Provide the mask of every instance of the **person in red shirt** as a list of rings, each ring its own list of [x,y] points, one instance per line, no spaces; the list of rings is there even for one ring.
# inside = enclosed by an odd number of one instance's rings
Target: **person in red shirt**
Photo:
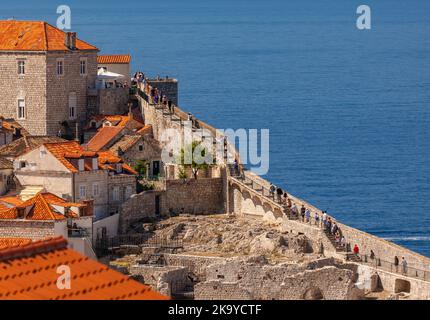
[[[359,254],[359,248],[357,244],[355,244],[353,250],[354,254]]]

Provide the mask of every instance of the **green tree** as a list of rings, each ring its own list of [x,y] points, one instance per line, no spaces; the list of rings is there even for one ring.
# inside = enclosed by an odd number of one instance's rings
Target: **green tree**
[[[213,165],[214,161],[211,152],[199,141],[193,141],[191,144],[181,149],[180,154],[178,158],[178,163],[184,168],[191,168],[193,175],[194,179],[197,179],[199,171],[207,169]]]
[[[146,176],[147,168],[148,164],[147,161],[141,160],[137,160],[135,165],[134,168],[138,173],[140,177],[144,177]]]

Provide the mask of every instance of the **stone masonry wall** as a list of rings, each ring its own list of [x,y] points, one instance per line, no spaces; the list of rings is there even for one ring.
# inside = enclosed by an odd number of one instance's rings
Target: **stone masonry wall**
[[[33,240],[37,240],[42,239],[47,237],[51,237],[55,236],[54,222],[44,221],[36,221],[14,220],[0,220],[0,237],[5,238],[28,238]]]
[[[177,292],[183,291],[189,281],[187,277],[188,273],[187,269],[183,267],[162,266],[146,265],[134,265],[129,268],[130,274],[134,276],[138,275],[143,277],[143,283],[150,286],[154,290],[159,292],[162,294],[169,296]]]
[[[46,127],[47,114],[46,109],[46,57],[45,53],[10,53],[0,52],[0,86],[2,89],[2,98],[0,101],[0,113],[6,118],[14,118],[33,135],[45,135],[47,130]],[[26,116],[25,119],[18,119],[17,108],[18,110],[18,99],[25,99]],[[18,75],[18,60],[25,60],[25,75]]]
[[[178,212],[183,208],[185,213],[196,214],[212,214],[223,213],[225,212],[223,199],[223,182],[221,178],[214,178],[210,179],[200,179],[178,180],[166,180],[166,191],[163,197],[163,205],[164,211],[168,212],[170,208],[177,212]]]
[[[47,54],[46,77],[47,86],[46,93],[47,105],[46,109],[47,117],[47,126],[46,135],[56,135],[61,127],[61,122],[66,121],[71,121],[71,125],[73,126],[74,121],[78,121],[81,126],[86,119],[87,114],[87,94],[88,88],[93,88],[95,85],[95,79],[97,75],[97,51],[70,51],[66,52],[51,52]],[[76,95],[76,119],[70,118],[69,113],[69,97],[72,93]],[[63,59],[64,70],[63,75],[57,75],[57,60]],[[85,75],[80,75],[80,63],[81,59],[86,61],[87,71]],[[71,127],[71,132],[75,133],[75,128]]]
[[[346,242],[353,246],[356,244],[360,247],[360,253],[369,255],[371,250],[373,250],[376,257],[389,262],[394,262],[394,256],[397,255],[400,259],[403,255],[407,261],[409,266],[412,267],[423,270],[430,270],[430,259],[424,256],[391,242],[367,233],[343,224],[336,221],[346,239]],[[311,229],[307,225],[292,221],[286,221],[289,228],[303,232],[307,235]],[[317,211],[321,214],[321,210],[307,202],[289,194],[289,196],[299,209],[302,203],[313,212]],[[270,183],[264,179],[250,172],[246,172],[248,176],[255,180],[260,184],[268,188]],[[334,249],[329,242],[325,241],[325,247],[330,248],[329,252]],[[308,236],[312,239],[312,233]]]
[[[172,101],[174,105],[178,105],[178,82],[176,79],[168,78],[169,79],[163,78],[159,78],[161,79],[151,79],[147,80],[149,84],[150,85],[155,88],[156,88],[161,91],[163,95],[165,95]]]
[[[129,98],[129,88],[111,88],[107,89],[98,90],[98,109],[100,114],[123,114],[129,110],[127,105]]]
[[[187,268],[189,272],[195,276],[201,281],[206,280],[206,271],[208,266],[214,264],[224,262],[225,258],[218,257],[202,256],[191,255],[181,254],[167,254],[167,253],[163,255],[167,265],[172,266],[182,266]]]
[[[390,263],[394,263],[394,256],[397,256],[401,261],[401,257],[404,257],[408,263],[409,267],[413,267],[417,269],[424,270],[430,272],[430,259],[403,247],[389,241],[385,240],[351,227],[338,223],[341,230],[347,241],[351,246],[351,248],[357,243],[360,249],[360,253],[369,255],[372,249],[377,257]]]
[[[161,193],[156,191],[147,191],[135,195],[122,204],[119,210],[120,217],[119,222],[119,233],[126,233],[131,225],[146,218],[156,218],[155,206],[155,202],[156,196],[160,196]]]
[[[236,280],[213,279],[197,284],[194,289],[195,299],[241,299],[286,300],[313,299],[311,292],[318,292],[321,299],[332,300],[337,300],[356,299],[360,295],[354,287],[353,276],[353,272],[349,270],[339,269],[333,266],[328,266],[313,270],[308,270],[295,274],[284,272],[281,266],[265,267],[265,271],[256,273],[254,269],[250,269],[244,265],[241,269],[241,274],[236,274]],[[250,274],[245,278],[240,278],[248,273]],[[255,279],[259,275],[263,276]]]

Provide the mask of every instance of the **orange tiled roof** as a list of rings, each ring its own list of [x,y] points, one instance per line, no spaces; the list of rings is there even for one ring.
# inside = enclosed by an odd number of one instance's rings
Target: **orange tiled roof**
[[[25,220],[62,220],[66,219],[66,216],[55,211],[55,209],[50,205],[58,205],[66,207],[75,206],[82,206],[80,205],[72,204],[52,194],[48,193],[40,193],[24,202],[9,208],[5,209],[0,209],[0,219],[18,219],[18,209],[26,209],[26,213]],[[2,201],[1,197],[0,201]],[[19,199],[18,197],[15,198]]]
[[[98,122],[102,122],[109,121],[112,125],[113,126],[117,126],[126,127],[131,130],[138,130],[145,126],[144,125],[143,119],[139,118],[134,112],[130,115],[95,115],[91,117],[91,120],[94,120]],[[89,130],[94,129],[91,125],[92,124],[88,124],[85,128],[85,130]]]
[[[49,136],[25,136],[18,139],[4,146],[0,147],[0,156],[5,157],[12,157],[14,158],[37,148],[41,145],[45,143],[54,142],[65,142],[66,140],[59,137]]]
[[[102,150],[105,147],[116,137],[124,130],[124,126],[107,126],[101,128],[90,140],[87,144],[87,146],[89,150],[98,151]]]
[[[144,127],[137,131],[139,134],[143,135],[152,134],[152,125],[145,125]]]
[[[65,32],[43,21],[26,21],[9,20],[5,21],[0,21],[0,51],[70,51],[64,44]],[[97,48],[79,39],[76,39],[76,48],[79,50],[98,50]]]
[[[75,213],[70,211],[64,216],[63,214],[56,211],[53,205],[63,207],[77,207],[81,208],[86,206],[85,204],[69,202],[51,193],[45,192],[41,192],[26,201],[22,201],[19,196],[11,197],[0,197],[0,219],[17,219],[18,215],[18,208],[30,208],[25,218],[27,220],[62,220],[68,217],[78,217]]]
[[[16,206],[21,204],[25,201],[22,201],[19,197],[15,196],[3,196],[5,197],[0,197],[0,203],[3,202],[10,205]]]
[[[131,59],[131,55],[127,54],[128,55],[99,55],[97,58],[98,65],[99,64],[126,64],[130,63]]]
[[[71,159],[86,157],[98,157],[98,164],[100,169],[104,170],[108,170],[115,171],[115,169],[108,164],[113,164],[122,163],[122,159],[116,156],[109,151],[100,151],[96,152],[92,151],[87,151],[82,148],[78,142],[74,141],[66,141],[68,142],[56,143],[50,143],[44,144],[48,151],[62,163],[66,168],[72,172],[78,172],[78,169],[68,160]],[[130,167],[123,165],[124,169],[128,172],[132,174],[137,174],[135,170]],[[86,164],[84,169],[89,171],[93,169],[87,164]],[[111,129],[117,127],[105,127]]]
[[[149,287],[82,255],[75,251],[67,248],[67,241],[61,237],[57,237],[34,242],[16,247],[0,250],[0,299],[21,300],[130,300],[165,300],[169,298],[153,291]],[[57,271],[57,267],[62,265],[69,266],[71,273],[71,288],[62,290],[57,287],[57,281],[60,275]]]
[[[131,167],[123,162],[121,158],[117,156],[110,151],[100,151],[99,153],[98,151],[99,157],[99,166],[103,169],[114,171],[115,171],[115,168],[110,165],[113,164],[122,163],[122,168],[126,171],[131,174],[137,175],[137,172]]]
[[[118,150],[120,149],[124,152],[128,150],[133,146],[139,141],[143,139],[141,135],[136,134],[134,135],[125,135],[118,141],[109,149],[113,153],[118,155]]]
[[[0,170],[5,169],[13,169],[13,165],[12,161],[9,160],[5,158],[0,158]]]
[[[32,242],[32,240],[31,239],[23,238],[0,238],[0,250],[7,248],[21,246],[26,245]]]
[[[79,143],[75,141],[65,141],[67,142],[51,143],[45,143],[44,145],[47,150],[63,164],[66,168],[72,172],[78,172],[78,169],[67,159],[73,159],[85,157],[93,157],[97,155],[93,152],[89,152],[83,149]]]

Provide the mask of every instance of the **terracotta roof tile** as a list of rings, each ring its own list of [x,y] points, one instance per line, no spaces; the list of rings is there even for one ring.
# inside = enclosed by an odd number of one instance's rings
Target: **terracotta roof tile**
[[[113,152],[109,151],[100,151],[99,153],[98,151],[99,157],[99,166],[103,169],[109,170],[112,171],[116,171],[112,164],[116,164],[121,163],[123,168],[126,172],[130,174],[137,175],[137,173],[133,168],[128,165],[124,163],[122,159],[114,154]]]
[[[107,126],[102,128],[91,138],[91,139],[87,144],[88,149],[94,151],[99,151],[103,149],[105,147],[124,130],[124,126]]]
[[[16,206],[21,204],[25,201],[22,201],[19,197],[15,196],[6,196],[4,197],[0,197],[0,203],[3,202],[7,204]]]
[[[145,125],[144,127],[137,131],[137,133],[141,134],[142,135],[150,135],[148,134],[152,135],[153,131],[152,125]]]
[[[109,121],[113,126],[117,126],[126,127],[131,130],[138,130],[144,127],[144,122],[141,116],[139,117],[137,112],[133,111],[139,108],[134,108],[131,115],[95,115],[91,117],[91,120],[94,120],[98,122],[102,122]],[[90,124],[85,127],[85,130],[89,130],[94,129]]]
[[[127,54],[128,55],[99,55],[97,58],[98,65],[99,64],[126,64],[130,63],[131,59],[131,55]]]
[[[109,150],[118,156],[118,152],[119,148],[123,151],[126,151],[136,144],[139,140],[143,140],[141,135],[125,135],[110,148]]]
[[[70,51],[64,44],[65,32],[43,21],[27,21],[8,20],[4,21],[0,21],[0,51]],[[97,48],[79,39],[76,39],[76,48],[79,50],[98,50]]]
[[[23,238],[0,238],[0,250],[7,248],[15,247],[20,246],[26,245],[32,242],[32,240],[31,239]]]
[[[0,170],[3,169],[13,169],[13,163],[11,161],[4,158],[0,158]]]
[[[149,287],[80,254],[73,250],[67,248],[67,241],[59,237],[30,243],[16,247],[0,250],[0,299],[26,300],[30,299],[37,300],[114,300],[118,299],[139,300],[165,300],[169,298],[153,291]],[[59,275],[56,268],[61,265],[69,266],[71,273],[71,289],[61,291],[56,285]]]
[[[56,211],[52,205],[64,207],[85,207],[85,204],[73,203],[69,202],[53,194],[45,192],[41,192],[26,201],[22,202],[18,196],[14,197],[0,197],[0,202],[10,203],[12,207],[4,205],[0,206],[0,219],[18,219],[18,210],[26,208],[26,213],[25,220],[63,220],[70,216],[71,217],[76,217],[75,213],[69,212],[65,215]],[[13,204],[11,199],[15,198],[16,202]]]
[[[78,169],[67,159],[73,159],[85,157],[93,157],[97,155],[93,152],[89,152],[83,149],[79,143],[75,141],[66,141],[68,142],[52,143],[45,143],[44,145],[47,150],[63,164],[66,168],[72,172],[78,172]]]
[[[0,147],[0,156],[5,157],[12,157],[14,158],[37,148],[41,145],[45,143],[49,143],[56,142],[54,143],[63,142],[67,141],[59,137],[43,136],[25,136],[18,139],[4,146]]]
[[[20,131],[21,135],[25,136],[29,135],[28,131],[24,128],[16,121],[14,119],[10,118],[7,119],[0,115],[0,118],[2,121],[3,128],[11,131],[15,131],[15,129],[20,129]]]

